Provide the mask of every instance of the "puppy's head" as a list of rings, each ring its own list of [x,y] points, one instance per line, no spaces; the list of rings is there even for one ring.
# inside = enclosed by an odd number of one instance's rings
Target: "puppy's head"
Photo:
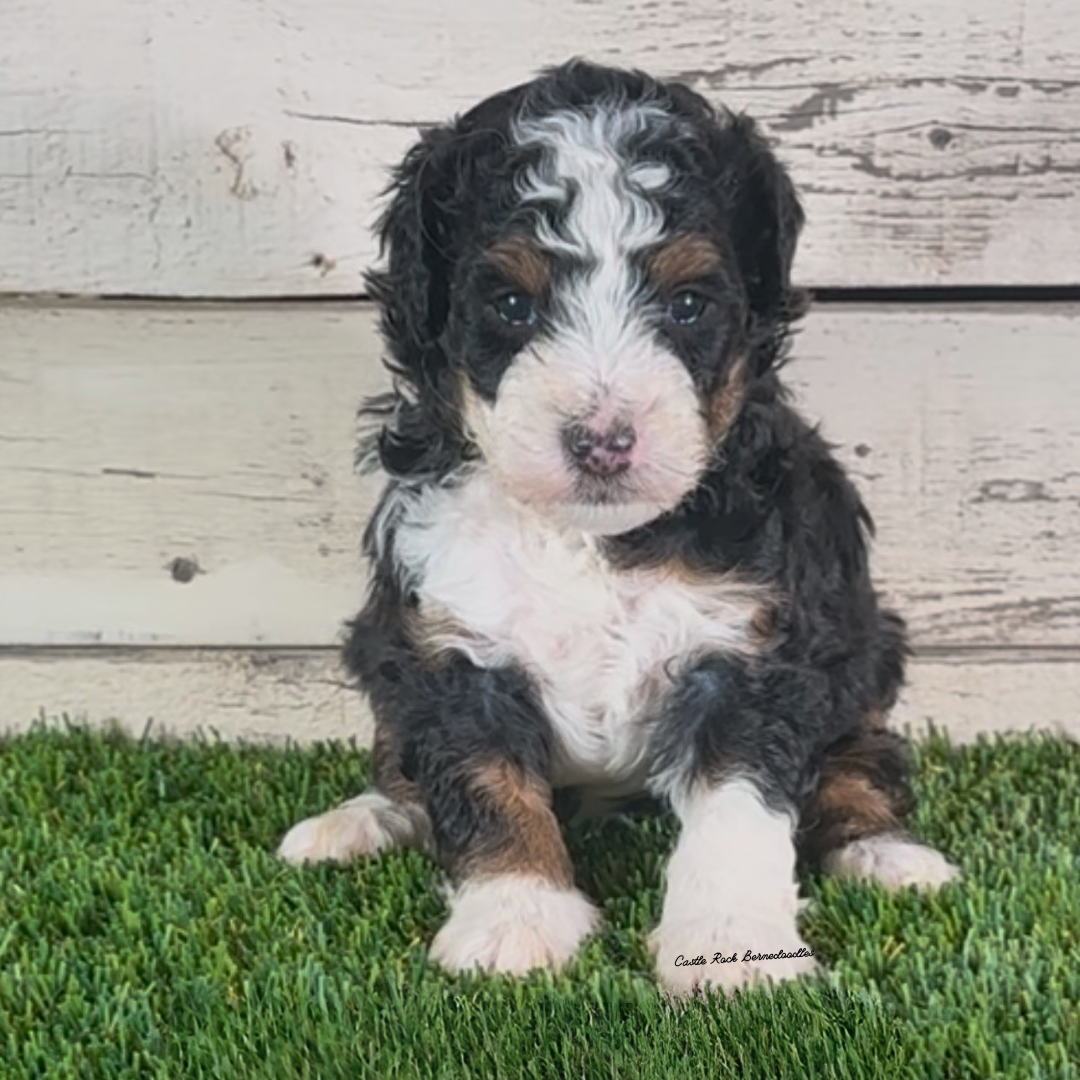
[[[397,474],[449,472],[461,460],[481,458],[508,494],[562,525],[608,536],[630,530],[674,508],[695,486],[741,407],[748,384],[768,371],[801,304],[788,277],[802,216],[791,182],[748,119],[718,112],[684,86],[574,61],[480,104],[452,125],[428,131],[399,168],[381,230],[386,269],[369,277],[399,380],[399,397],[380,444],[383,465]]]

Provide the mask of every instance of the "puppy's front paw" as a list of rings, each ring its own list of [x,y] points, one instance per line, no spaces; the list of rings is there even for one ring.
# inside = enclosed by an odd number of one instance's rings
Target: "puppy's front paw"
[[[673,917],[665,916],[649,940],[656,958],[657,975],[665,992],[671,998],[683,998],[704,992],[707,988],[728,994],[745,987],[766,987],[771,983],[818,973],[820,969],[810,949],[798,934],[794,909],[779,905],[774,911],[750,909],[739,911],[721,903],[711,907],[704,906],[697,912],[684,911]]]
[[[825,871],[837,876],[848,876],[874,880],[891,889],[898,889],[909,885],[928,890],[936,889],[959,876],[959,870],[934,849],[900,834],[881,834],[854,841],[831,853],[825,860]]]
[[[446,969],[457,972],[478,968],[486,971],[522,975],[534,968],[558,969],[573,957],[584,938],[595,930],[600,915],[579,890],[557,887],[538,877],[503,875],[466,883],[453,897],[450,917],[438,933],[431,948],[431,958]]]

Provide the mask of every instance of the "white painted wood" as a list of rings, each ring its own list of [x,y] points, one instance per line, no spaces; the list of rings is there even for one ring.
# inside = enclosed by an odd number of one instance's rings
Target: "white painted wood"
[[[813,285],[1076,283],[1080,245],[1080,6],[1073,0],[964,0],[958,2],[823,0],[809,7],[798,0],[603,0],[506,0],[451,4],[433,0],[358,3],[353,0],[180,0],[166,5],[129,0],[5,0],[0,17],[0,290],[171,296],[354,294],[374,250],[368,228],[386,169],[415,137],[415,125],[437,121],[574,53],[675,77],[764,120],[805,194],[810,223],[797,267],[800,280]]]
[[[904,308],[819,310],[797,340],[790,374],[808,414],[821,418],[825,436],[840,444],[840,456],[862,491],[878,525],[873,566],[888,595],[908,617],[917,642],[923,646],[981,645],[1080,646],[1080,329],[1080,309],[999,305],[975,309]]]
[[[347,684],[334,650],[204,650],[139,648],[123,650],[76,650],[48,649],[13,655],[0,651],[0,684],[5,688],[0,709],[0,731],[24,731],[35,721],[57,722],[63,717],[100,726],[112,722],[135,735],[149,729],[159,735],[187,736],[218,733],[227,739],[277,743],[356,738],[361,745],[370,745],[373,730],[370,711],[360,695]]]
[[[60,306],[10,304],[0,312],[0,644],[326,645],[334,642],[363,593],[359,537],[376,488],[351,474],[355,406],[363,395],[385,386],[371,311],[365,305]],[[920,646],[1080,646],[1080,307],[1001,306],[990,308],[817,308],[798,337],[789,375],[856,477],[879,524],[874,565],[888,596],[908,617]],[[176,558],[194,559],[204,572],[187,583],[174,580],[170,567]]]
[[[353,477],[354,416],[362,395],[384,385],[370,313],[353,306],[233,309],[217,307],[34,308],[16,304],[0,309],[0,642],[251,644],[322,644],[333,640],[342,617],[362,599],[360,535],[373,492]],[[171,569],[176,559],[191,560],[203,571],[178,582]]]
[[[896,729],[908,728],[917,735],[925,732],[929,724],[945,729],[955,742],[970,742],[982,733],[1045,730],[1076,739],[1080,737],[1080,652],[1070,649],[1052,650],[974,649],[916,656],[909,668],[909,683],[889,720]]]
[[[153,733],[184,736],[216,732],[228,739],[280,743],[355,738],[362,745],[370,745],[373,726],[368,704],[346,684],[335,653],[325,650],[53,649],[14,654],[0,652],[0,684],[4,689],[0,713],[0,731],[23,731],[42,717],[53,723],[66,716],[100,726],[113,721],[134,734],[142,734],[150,720]],[[970,650],[949,656],[920,657],[911,664],[910,684],[890,720],[896,728],[923,734],[929,721],[947,729],[954,741],[967,742],[984,732],[1040,728],[1080,738],[1080,711],[1075,707],[1080,680],[1080,654],[1049,651]]]

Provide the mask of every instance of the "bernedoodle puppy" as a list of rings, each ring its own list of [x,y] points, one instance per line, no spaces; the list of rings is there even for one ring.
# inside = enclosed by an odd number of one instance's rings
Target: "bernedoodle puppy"
[[[295,825],[279,848],[288,861],[347,860],[405,844],[432,851],[451,875],[450,913],[430,952],[444,968],[518,972],[565,964],[597,925],[598,911],[576,885],[556,810],[598,813],[644,796],[677,815],[681,830],[667,870],[662,917],[652,939],[660,984],[673,996],[813,972],[816,963],[799,935],[797,867],[871,877],[890,887],[944,884],[956,869],[904,830],[912,804],[906,743],[884,725],[903,678],[906,650],[903,621],[879,605],[867,568],[868,512],[826,443],[792,408],[777,370],[805,301],[789,277],[803,216],[791,181],[749,119],[718,110],[684,86],[575,60],[483,102],[451,124],[427,131],[398,168],[381,228],[385,268],[370,276],[396,385],[364,407],[374,429],[361,448],[364,464],[384,470],[387,484],[364,537],[373,570],[367,602],[351,626],[344,657],[375,713],[374,786],[330,812]]]

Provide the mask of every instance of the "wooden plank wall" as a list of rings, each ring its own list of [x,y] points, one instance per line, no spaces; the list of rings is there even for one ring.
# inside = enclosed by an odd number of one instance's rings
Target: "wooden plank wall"
[[[880,0],[667,0],[495,0],[453,5],[436,0],[176,0],[4,0],[0,14],[0,295],[0,463],[0,729],[64,711],[189,732],[199,726],[265,739],[366,735],[370,718],[338,668],[334,641],[362,595],[359,534],[374,491],[351,474],[354,406],[383,380],[370,310],[350,302],[375,251],[369,230],[387,171],[418,131],[572,53],[676,77],[761,121],[796,178],[810,217],[795,273],[814,287],[1080,286],[1080,5],[1074,0]],[[961,738],[991,727],[1080,727],[1080,304],[819,306],[798,338],[791,378],[854,474],[879,522],[876,564],[887,595],[910,619],[919,653],[898,722],[940,722]],[[197,299],[329,297],[320,304],[203,305]],[[134,296],[174,303],[89,303],[89,298]],[[46,302],[61,293],[87,302]]]
[[[14,304],[0,305],[0,483],[0,676],[7,720],[26,722],[40,711],[118,715],[137,730],[150,716],[170,729],[214,724],[234,734],[306,738],[367,731],[368,714],[346,686],[333,651],[343,620],[354,614],[363,593],[359,535],[376,488],[352,473],[355,404],[384,385],[372,312],[366,305]],[[1078,306],[891,307],[819,306],[798,336],[790,375],[807,413],[818,419],[859,483],[880,526],[874,562],[887,597],[908,617],[920,653],[900,721],[936,720],[962,736],[993,725],[1076,728],[1080,665],[1080,375]]]
[[[796,175],[811,218],[797,268],[801,281],[818,286],[1010,284],[1076,284],[1080,278],[1080,222],[1075,199],[1080,166],[1080,5],[1074,0],[874,0],[669,0],[494,0],[450,5],[439,0],[279,0],[258,4],[232,0],[4,0],[0,37],[0,292],[219,297],[356,294],[373,248],[368,228],[387,165],[399,157],[421,123],[432,123],[573,53],[682,78],[699,91],[761,118]]]

